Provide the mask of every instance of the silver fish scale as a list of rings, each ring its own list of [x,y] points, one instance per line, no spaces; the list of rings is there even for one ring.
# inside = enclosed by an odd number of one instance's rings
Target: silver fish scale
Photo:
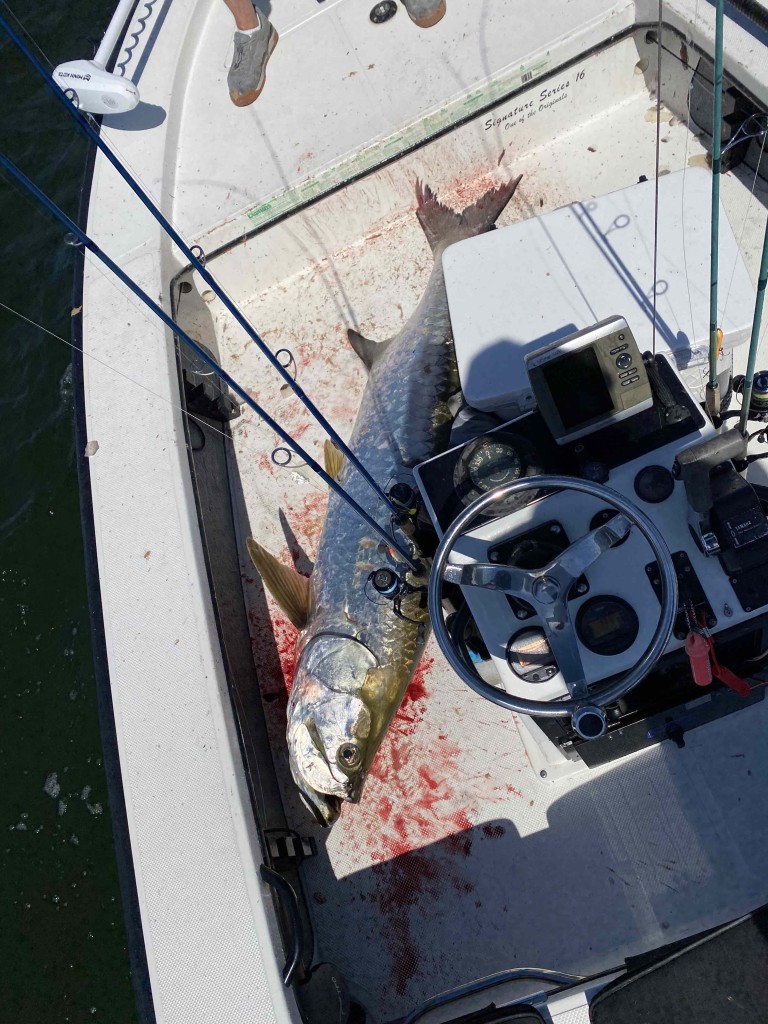
[[[413,315],[401,333],[392,340],[371,371],[349,445],[382,488],[399,480],[415,486],[411,467],[444,449],[448,439],[451,419],[444,402],[458,389],[456,363],[440,255],[438,252],[426,291]],[[393,714],[417,665],[423,645],[419,641],[419,627],[396,616],[389,600],[376,594],[367,582],[372,570],[393,565],[384,543],[337,494],[330,495],[328,513],[311,579],[314,615],[302,639],[302,645],[319,632],[341,632],[365,643],[388,672],[401,683]],[[390,527],[389,511],[377,502],[369,486],[351,465],[346,462],[338,481],[384,528]],[[403,613],[426,625],[429,615],[415,596],[403,601]]]

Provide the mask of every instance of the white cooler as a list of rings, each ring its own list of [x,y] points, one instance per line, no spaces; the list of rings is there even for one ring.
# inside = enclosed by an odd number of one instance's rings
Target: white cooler
[[[593,200],[575,204],[453,245],[444,252],[443,265],[463,395],[470,406],[511,419],[535,406],[524,367],[524,354],[615,314],[626,318],[642,353],[652,349],[653,291],[654,182],[647,181]],[[670,355],[693,394],[702,400],[708,375],[711,175],[705,168],[691,168],[659,178],[659,235],[656,307],[656,352]],[[749,341],[756,295],[722,205],[720,215],[720,325],[724,334],[719,370],[720,379],[731,372],[733,349]]]

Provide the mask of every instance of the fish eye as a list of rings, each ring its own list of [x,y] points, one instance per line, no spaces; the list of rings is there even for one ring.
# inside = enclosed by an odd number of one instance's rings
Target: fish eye
[[[350,770],[358,768],[362,760],[361,752],[358,746],[353,743],[344,743],[338,748],[336,756],[337,762],[343,769]]]

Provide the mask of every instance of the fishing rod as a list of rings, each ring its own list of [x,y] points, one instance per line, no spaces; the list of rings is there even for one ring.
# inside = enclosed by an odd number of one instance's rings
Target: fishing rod
[[[719,208],[722,132],[723,43],[724,0],[716,0],[715,42],[713,94],[712,206],[711,217],[710,290],[710,317],[709,378],[706,389],[706,408],[713,420],[719,420],[720,402],[717,367],[720,339],[717,322],[719,222]]]
[[[322,480],[352,508],[364,522],[383,538],[388,548],[395,550],[415,575],[421,575],[424,569],[421,563],[417,560],[362,508],[312,456],[298,445],[295,441],[229,374],[156,303],[72,220],[43,192],[4,155],[0,152],[0,167],[6,171],[45,208],[95,256],[213,371],[287,444],[293,449]]]
[[[400,510],[374,479],[299,385],[275,356],[252,326],[206,268],[204,263],[184,241],[173,226],[135,180],[97,132],[69,97],[70,89],[64,92],[0,12],[0,27],[43,80],[58,102],[62,104],[81,129],[104,155],[153,217],[183,253],[193,267],[224,305],[248,336],[352,465],[363,477],[377,495],[393,513],[399,514]],[[76,89],[72,93],[77,96]]]
[[[745,435],[749,412],[757,355],[765,292],[768,281],[768,219],[766,224],[760,268],[757,285],[756,298],[746,373],[744,380],[744,386],[739,426],[740,431]]]

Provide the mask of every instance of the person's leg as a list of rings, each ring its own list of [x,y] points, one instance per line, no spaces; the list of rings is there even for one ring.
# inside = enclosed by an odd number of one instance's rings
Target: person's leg
[[[223,0],[235,19],[236,29],[234,36],[234,54],[228,77],[229,92],[233,103],[238,106],[248,106],[257,99],[264,87],[267,63],[278,41],[278,34],[265,15],[258,13],[250,0]]]
[[[446,0],[402,0],[411,20],[420,27],[425,28],[431,27],[441,20],[446,12]]]
[[[237,29],[242,32],[257,29],[259,24],[259,19],[255,8],[250,0],[223,0],[233,15]]]

